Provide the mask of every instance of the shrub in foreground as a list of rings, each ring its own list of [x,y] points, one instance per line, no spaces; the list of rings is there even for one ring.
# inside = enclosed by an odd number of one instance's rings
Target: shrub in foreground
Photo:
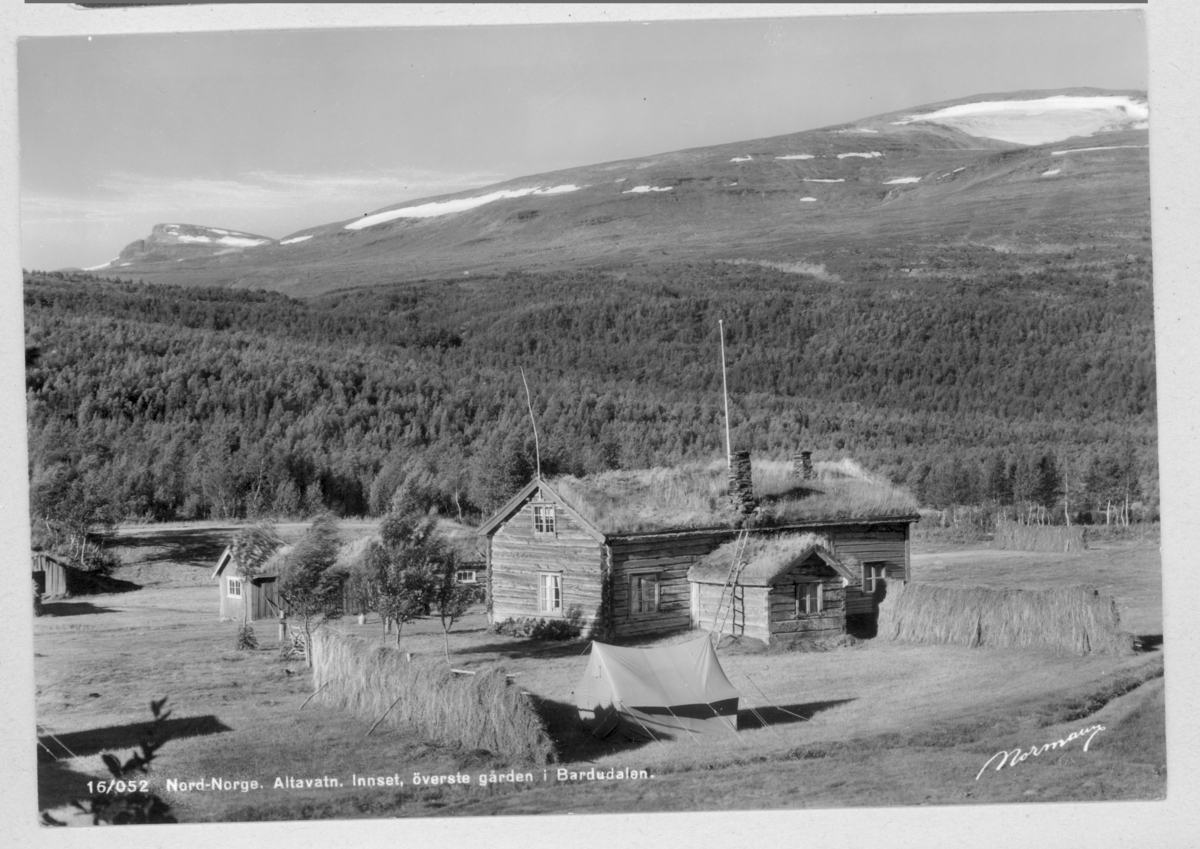
[[[256,634],[252,626],[247,623],[243,623],[239,628],[236,639],[236,648],[243,651],[252,650],[257,650],[259,646]]]
[[[149,703],[155,721],[146,729],[146,734],[139,750],[123,763],[112,753],[105,753],[100,757],[113,778],[95,782],[97,792],[86,798],[73,801],[73,806],[91,817],[93,825],[107,824],[114,825],[160,823],[173,823],[177,821],[170,811],[170,805],[156,794],[146,789],[146,781],[140,777],[148,772],[158,750],[167,740],[165,724],[171,712],[162,710],[167,698]],[[43,825],[60,826],[67,825],[46,812],[42,812]]]

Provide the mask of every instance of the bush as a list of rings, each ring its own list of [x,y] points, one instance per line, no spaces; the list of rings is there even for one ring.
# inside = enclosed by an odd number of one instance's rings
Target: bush
[[[552,619],[525,617],[510,618],[491,626],[489,630],[493,633],[506,636],[523,637],[538,641],[560,641],[578,638],[582,631],[578,613],[574,613],[563,619]]]
[[[252,626],[247,623],[243,623],[240,627],[237,634],[236,643],[237,650],[257,650],[259,646],[256,634]]]
[[[37,617],[44,615],[41,593],[36,580],[32,581],[33,587],[33,602],[34,616]]]

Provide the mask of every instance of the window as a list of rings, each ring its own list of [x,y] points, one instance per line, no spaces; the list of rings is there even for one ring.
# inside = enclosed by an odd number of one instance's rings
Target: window
[[[660,597],[659,590],[659,577],[657,573],[635,575],[630,576],[630,615],[644,615],[658,613]]]
[[[805,582],[796,584],[796,615],[816,614],[821,612],[824,606],[823,591],[823,584],[816,582]]]
[[[455,576],[456,583],[471,584],[478,583],[477,570],[471,569],[461,569],[456,571]]]
[[[886,581],[886,564],[881,562],[876,563],[864,563],[863,589],[864,593],[873,594],[884,588]]]
[[[553,505],[533,505],[534,528],[535,534],[556,534],[555,509]]]
[[[556,573],[540,573],[538,584],[538,613],[561,614],[562,606],[561,575]]]
[[[242,581],[238,578],[230,577],[228,580],[228,596],[238,598],[242,597]]]

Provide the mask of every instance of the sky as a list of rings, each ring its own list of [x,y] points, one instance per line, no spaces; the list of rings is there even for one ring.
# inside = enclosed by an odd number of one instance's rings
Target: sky
[[[975,94],[1082,86],[1128,90],[1147,89],[1147,41],[1141,11],[992,13],[719,21],[169,34],[23,39],[17,48],[23,267],[43,269],[99,266],[159,223],[197,223],[279,238],[306,227],[353,218],[391,204],[444,194],[556,169],[794,132]]]

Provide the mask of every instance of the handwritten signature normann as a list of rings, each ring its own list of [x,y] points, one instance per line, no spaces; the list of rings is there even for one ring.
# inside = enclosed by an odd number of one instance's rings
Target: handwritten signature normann
[[[993,762],[999,760],[995,767],[997,771],[1006,766],[1011,767],[1026,760],[1031,756],[1036,757],[1050,750],[1063,748],[1075,740],[1086,738],[1083,749],[1086,753],[1093,738],[1101,731],[1106,730],[1103,725],[1095,724],[1071,733],[1064,738],[1039,746],[1033,746],[1026,750],[1019,748],[1012,750],[1001,750],[991,757],[984,765],[976,776],[977,781]]]

